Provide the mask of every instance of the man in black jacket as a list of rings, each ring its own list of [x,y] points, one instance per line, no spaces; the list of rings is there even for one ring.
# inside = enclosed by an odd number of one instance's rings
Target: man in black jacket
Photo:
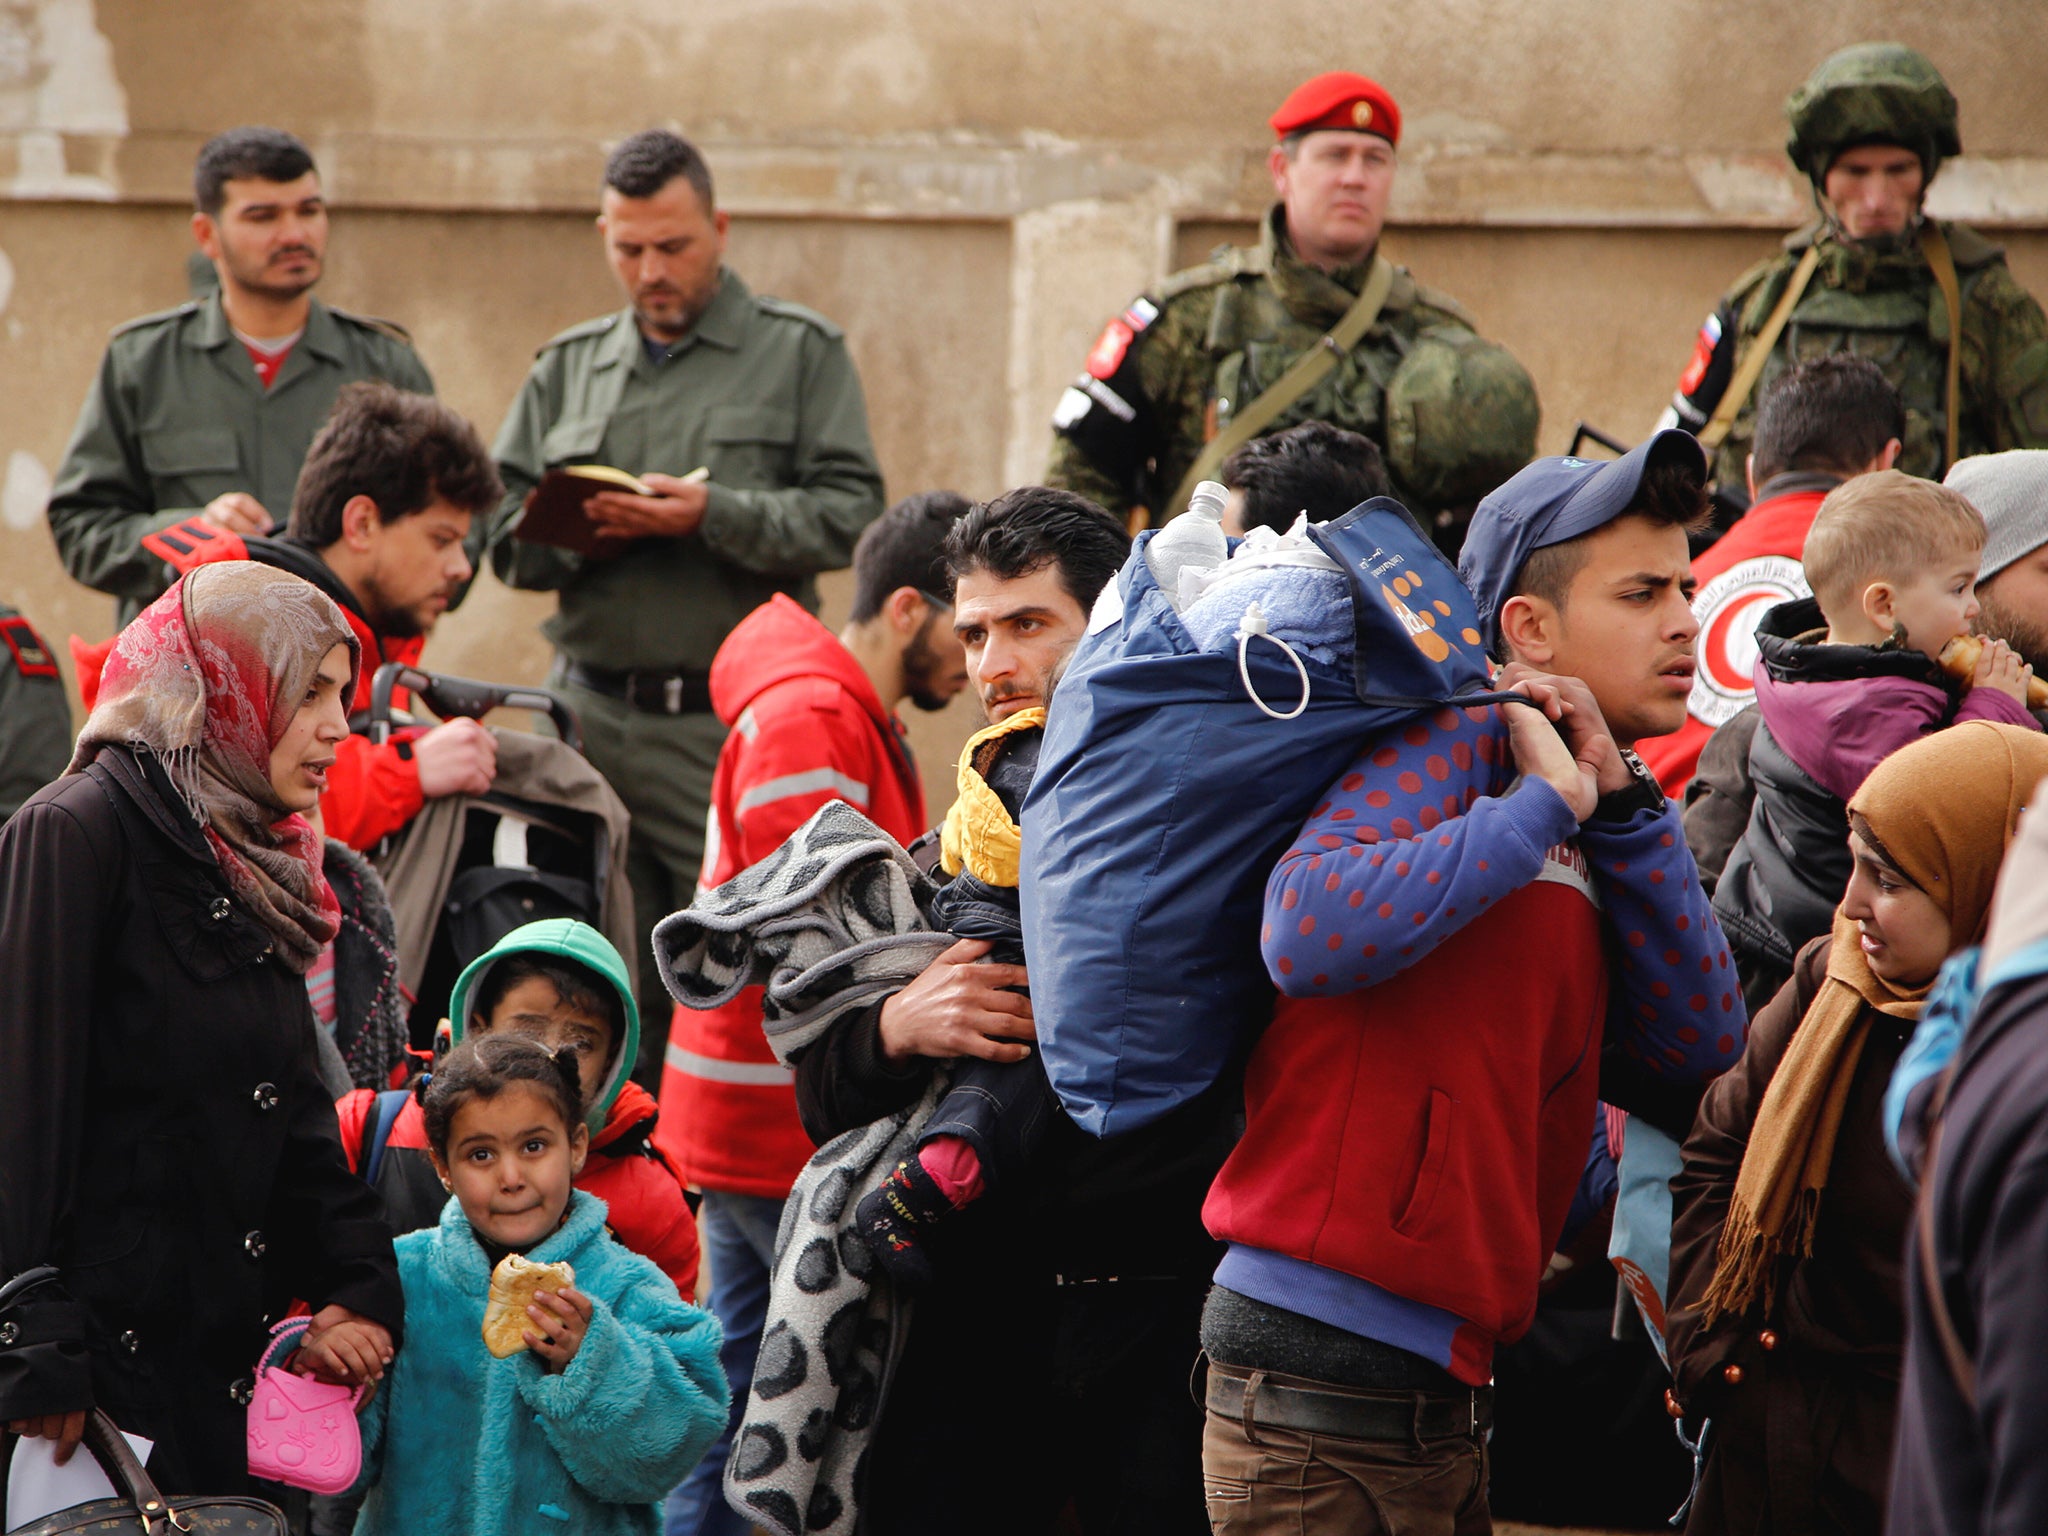
[[[970,1205],[927,1238],[937,1279],[919,1302],[869,1457],[865,1519],[877,1536],[926,1531],[1048,1533],[1070,1503],[1084,1531],[1206,1533],[1199,1450],[1202,1418],[1186,1386],[1198,1351],[1199,1310],[1220,1251],[1200,1225],[1201,1200],[1237,1133],[1238,1085],[1229,1080],[1145,1129],[1099,1142],[1059,1117],[1034,1175]],[[1097,595],[1123,561],[1129,543],[1115,519],[1075,494],[1031,486],[976,508],[956,525],[948,549],[956,584],[955,621],[991,722],[1045,701]],[[809,1051],[796,1070],[797,1101],[806,1129],[819,1143],[917,1100],[939,1059],[1020,1060],[1033,1037],[1029,1003],[1008,988],[1025,980],[1022,968],[985,963],[986,943],[960,942],[875,1010],[844,1022]]]

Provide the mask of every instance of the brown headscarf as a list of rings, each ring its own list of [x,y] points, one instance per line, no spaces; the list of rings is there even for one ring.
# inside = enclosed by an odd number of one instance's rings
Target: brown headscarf
[[[1706,1322],[1743,1312],[1760,1298],[1769,1311],[1780,1259],[1810,1254],[1818,1203],[1825,1186],[1854,1074],[1869,1032],[1865,1006],[1896,1017],[1917,1020],[1934,978],[1917,988],[1899,988],[1872,973],[1860,946],[1858,924],[1837,913],[1824,983],[1804,1015],[1765,1093],[1743,1158],[1703,1307]],[[2006,724],[1973,720],[1919,739],[1879,763],[1849,803],[1903,873],[1939,905],[1949,919],[1951,953],[1982,939],[2001,862],[2025,803],[2048,772],[2048,735]]]
[[[234,894],[271,931],[279,958],[297,972],[305,972],[339,930],[339,907],[322,873],[321,840],[306,820],[282,805],[270,781],[270,753],[289,727],[327,653],[338,643],[349,646],[352,673],[345,697],[352,696],[361,648],[334,601],[297,576],[260,564],[238,560],[201,566],[183,578],[120,633],[102,674],[97,700],[78,741],[69,772],[81,772],[107,745],[126,745],[155,754],[201,827]]]

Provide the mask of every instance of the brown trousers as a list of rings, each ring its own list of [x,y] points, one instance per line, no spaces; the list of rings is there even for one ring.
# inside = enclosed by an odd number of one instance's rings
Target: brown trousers
[[[1487,1499],[1487,1453],[1483,1438],[1462,1436],[1423,1443],[1364,1441],[1253,1424],[1256,1440],[1248,1439],[1243,1421],[1208,1412],[1202,1446],[1205,1492],[1213,1536],[1490,1536],[1492,1522]]]

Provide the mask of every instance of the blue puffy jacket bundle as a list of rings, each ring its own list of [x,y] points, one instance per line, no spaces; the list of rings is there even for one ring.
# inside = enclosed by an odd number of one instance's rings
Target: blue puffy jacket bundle
[[[1474,604],[1456,572],[1396,502],[1380,497],[1308,533],[1347,575],[1356,639],[1352,665],[1326,664],[1258,636],[1223,650],[1202,650],[1150,574],[1146,533],[1100,602],[1058,688],[1022,821],[1021,902],[1033,1005],[1044,1066],[1071,1119],[1097,1137],[1141,1127],[1211,1085],[1269,1017],[1272,994],[1258,944],[1267,875],[1327,788],[1376,730],[1445,705],[1494,702]]]

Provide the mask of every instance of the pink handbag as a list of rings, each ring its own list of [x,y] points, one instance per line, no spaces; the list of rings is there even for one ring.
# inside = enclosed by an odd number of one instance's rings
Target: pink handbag
[[[322,1494],[338,1494],[348,1489],[360,1474],[362,1450],[356,1413],[370,1389],[323,1383],[271,1363],[285,1344],[303,1333],[312,1319],[298,1315],[273,1326],[271,1341],[256,1369],[254,1390],[247,1413],[248,1468],[252,1475]]]

